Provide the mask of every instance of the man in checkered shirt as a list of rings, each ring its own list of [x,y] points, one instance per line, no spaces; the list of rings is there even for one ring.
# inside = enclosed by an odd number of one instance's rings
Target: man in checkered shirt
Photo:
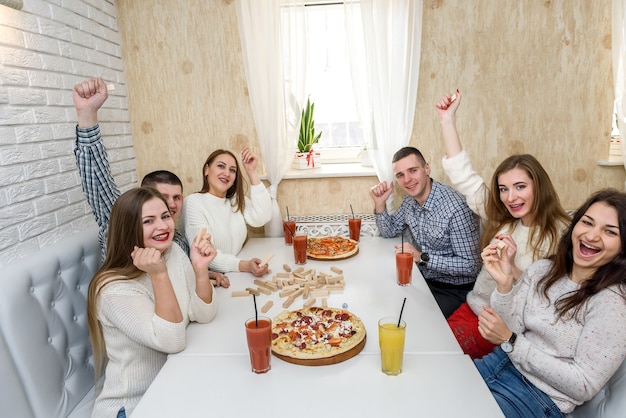
[[[413,147],[404,147],[395,153],[392,162],[396,181],[406,194],[399,208],[393,213],[387,212],[386,201],[393,191],[393,183],[382,182],[370,189],[370,194],[375,204],[375,213],[377,225],[383,237],[388,238],[396,237],[406,232],[407,239],[404,244],[404,251],[411,253],[438,304],[447,319],[465,300],[467,293],[471,290],[481,265],[479,246],[479,219],[467,205],[464,197],[452,188],[430,178],[430,167],[419,150]],[[395,247],[400,250],[399,242]]]

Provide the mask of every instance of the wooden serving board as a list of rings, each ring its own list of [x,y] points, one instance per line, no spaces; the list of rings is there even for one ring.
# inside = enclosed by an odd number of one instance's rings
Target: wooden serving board
[[[331,259],[325,258],[319,258],[312,255],[307,252],[307,258],[313,260],[334,262],[334,261],[347,259],[356,256],[359,252],[359,251],[358,247],[355,253],[344,256],[342,256],[335,258]]]
[[[272,350],[273,355],[282,360],[293,364],[309,366],[320,366],[336,364],[347,360],[355,356],[361,352],[365,345],[366,341],[366,336],[364,336],[363,340],[358,344],[348,351],[329,357],[317,359],[298,359],[278,354]]]

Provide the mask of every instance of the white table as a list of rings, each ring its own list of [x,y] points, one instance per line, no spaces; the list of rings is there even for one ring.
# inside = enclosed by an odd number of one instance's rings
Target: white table
[[[469,357],[456,354],[405,354],[402,374],[395,376],[388,376],[380,372],[380,355],[362,354],[342,363],[329,366],[309,367],[290,364],[275,358],[271,360],[272,369],[267,374],[257,375],[250,371],[249,357],[245,355],[217,356],[174,356],[168,360],[130,418],[185,417],[296,417],[300,418],[341,417],[416,417],[441,418],[460,417],[503,418],[502,413]]]
[[[414,416],[433,417],[503,417],[501,411],[469,358],[463,354],[418,269],[413,268],[413,286],[403,287],[396,285],[394,240],[377,237],[361,238],[359,253],[349,259],[330,262],[308,260],[306,267],[329,273],[332,265],[342,269],[345,280],[345,290],[331,293],[327,299],[329,307],[340,307],[346,302],[348,309],[362,319],[366,327],[367,341],[362,352],[355,357],[339,364],[315,367],[294,365],[273,357],[271,371],[260,376],[251,372],[243,322],[254,315],[253,297],[231,297],[232,291],[253,287],[254,276],[247,273],[228,273],[232,287],[214,289],[219,313],[210,324],[189,324],[186,350],[170,356],[130,418],[189,417],[270,417],[285,416],[306,417],[354,417]],[[403,372],[398,376],[386,376],[381,372],[376,321],[383,316],[398,316],[405,296],[406,300],[403,317],[407,324]],[[275,253],[270,263],[271,275],[283,270],[283,263],[295,268],[292,246],[284,246],[283,238],[257,238],[249,240],[240,254],[241,258],[264,258],[270,253]],[[272,318],[284,310],[283,299],[276,293],[257,297],[258,310],[270,299],[275,303],[266,315]],[[303,299],[297,299],[288,309],[302,308]]]
[[[417,267],[413,269],[413,286],[403,287],[396,285],[394,240],[377,237],[361,238],[358,254],[345,260],[329,261],[308,260],[304,267],[331,273],[330,267],[335,266],[343,270],[345,289],[337,292],[333,291],[327,299],[328,306],[341,308],[346,302],[347,309],[362,319],[369,337],[363,350],[364,353],[379,353],[377,337],[377,322],[383,316],[399,316],[404,297],[408,298],[403,313],[403,318],[407,324],[405,353],[450,353],[463,354]],[[245,320],[254,316],[254,306],[252,297],[231,297],[232,290],[243,290],[247,287],[256,287],[253,283],[255,277],[248,273],[228,273],[231,284],[230,289],[216,288],[215,293],[218,304],[218,314],[210,324],[190,323],[186,349],[178,355],[207,354],[247,354],[244,326]],[[275,255],[269,262],[271,274],[263,280],[269,280],[274,273],[283,272],[283,263],[295,268],[292,247],[284,245],[283,238],[256,238],[248,241],[239,256],[244,259],[255,257],[263,259],[272,251]],[[259,311],[268,300],[274,301],[273,307],[265,315],[273,318],[285,309],[282,304],[286,298],[280,298],[277,291],[269,295],[262,294],[256,298]],[[292,310],[302,308],[303,298],[298,298],[288,309]],[[316,302],[322,303],[319,297]]]

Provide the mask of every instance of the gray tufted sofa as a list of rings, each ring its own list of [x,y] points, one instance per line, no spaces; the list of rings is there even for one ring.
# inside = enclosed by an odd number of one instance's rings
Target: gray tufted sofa
[[[101,262],[101,251],[97,239],[97,229],[93,228],[75,235],[40,251],[0,271],[0,417],[51,418],[61,417],[84,418],[89,417],[95,396],[92,358],[87,326],[86,299],[88,285]]]

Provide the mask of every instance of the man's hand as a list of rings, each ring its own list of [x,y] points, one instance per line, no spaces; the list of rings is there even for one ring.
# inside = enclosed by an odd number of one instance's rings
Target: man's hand
[[[102,78],[95,78],[82,81],[74,86],[72,93],[73,101],[77,112],[79,128],[87,128],[97,124],[97,113],[100,108],[107,99],[108,95],[106,84]]]
[[[386,201],[393,191],[394,187],[392,182],[387,183],[385,180],[377,185],[372,187],[369,192],[370,196],[374,202],[375,206],[375,213],[381,213],[385,210],[386,206]]]

